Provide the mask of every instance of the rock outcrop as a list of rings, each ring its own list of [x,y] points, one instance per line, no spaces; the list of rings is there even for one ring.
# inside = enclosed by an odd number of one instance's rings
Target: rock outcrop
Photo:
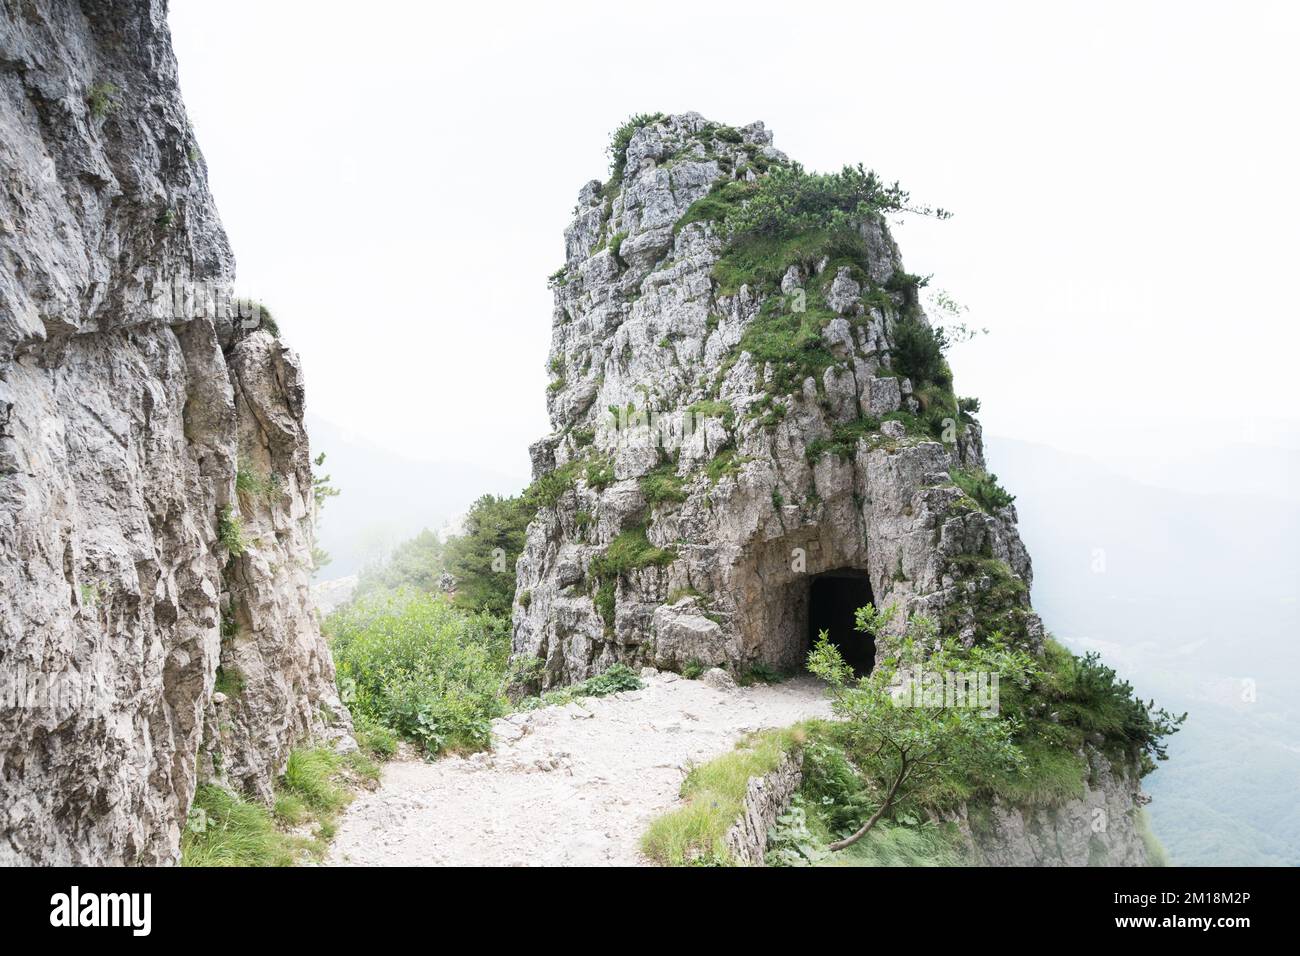
[[[883,217],[871,214],[857,222],[856,261],[842,264],[832,253],[794,255],[771,284],[738,282],[719,266],[725,247],[715,202],[727,184],[744,184],[788,162],[761,123],[733,130],[689,113],[651,121],[632,132],[610,182],[584,185],[565,237],[566,262],[556,275],[548,405],[554,432],[533,446],[535,499],[542,503],[517,566],[519,593],[529,595],[514,611],[514,652],[540,661],[541,686],[577,681],[618,662],[674,669],[696,665],[796,667],[807,655],[811,587],[825,576],[863,580],[877,606],[897,605],[896,626],[911,612],[925,612],[968,638],[993,620],[1032,647],[1041,642],[1041,624],[1028,605],[1031,564],[1016,530],[1014,507],[979,504],[954,481],[954,472],[984,474],[980,426],[956,402],[901,375],[894,355],[900,321],[928,324]],[[773,315],[798,313],[812,334],[797,347],[818,360],[802,364],[756,359],[759,345],[779,352],[781,333],[763,331]]]
[[[555,295],[548,401],[553,433],[532,446],[535,480],[527,498],[539,506],[518,565],[513,652],[533,664],[540,687],[581,680],[617,662],[671,669],[794,669],[804,662],[827,605],[851,608],[868,602],[898,610],[888,626],[901,630],[920,613],[969,644],[996,632],[1030,653],[1043,648],[1043,626],[1029,603],[1031,563],[1018,534],[1012,501],[986,471],[975,400],[958,400],[919,297],[919,279],[906,273],[880,208],[867,204],[810,231],[780,203],[800,177],[760,122],[736,130],[686,114],[640,119],[619,132],[611,181],[584,185],[565,237],[566,262],[552,279]],[[1088,773],[1080,798],[1043,810],[977,804],[955,815],[973,859],[993,865],[1143,864],[1147,857],[1137,817],[1143,800],[1137,775],[1084,745]],[[773,227],[738,241],[734,219],[760,194]],[[782,808],[793,786],[763,792],[764,821]],[[780,170],[787,186],[755,185]],[[917,343],[929,340],[931,360],[917,361]],[[874,662],[870,650],[855,666],[868,671]],[[846,180],[871,189],[862,171]],[[766,829],[751,819],[751,843]]]
[[[972,851],[972,863],[987,866],[1148,866],[1151,862],[1140,819],[1141,807],[1149,800],[1142,792],[1139,778],[1132,770],[1089,748],[1084,753],[1089,767],[1081,796],[1060,806],[1026,809],[998,803],[963,808],[955,820]]]
[[[314,735],[349,733],[309,596],[314,505],[298,361],[259,314],[231,314],[228,290],[235,264],[207,187],[204,166],[180,98],[163,1],[17,3],[4,0],[0,29],[0,259],[0,670],[0,863],[155,864],[174,862],[196,782],[213,777],[264,797],[292,747]]]

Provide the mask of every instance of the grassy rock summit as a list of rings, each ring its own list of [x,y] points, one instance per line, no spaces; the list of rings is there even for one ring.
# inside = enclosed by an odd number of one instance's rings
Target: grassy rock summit
[[[0,22],[0,94],[6,125],[0,144],[0,258],[0,552],[0,864],[158,864],[178,860],[183,826],[198,784],[210,781],[265,798],[293,748],[314,736],[344,737],[351,731],[309,597],[314,506],[299,364],[263,310],[229,300],[234,261],[207,187],[205,167],[181,102],[163,1],[7,4]]]
[[[827,841],[856,828],[871,805],[905,819],[945,820],[963,833],[964,859],[999,865],[1146,863],[1140,782],[1166,729],[1096,660],[1075,658],[1049,639],[1029,601],[1031,562],[1017,531],[1013,499],[986,469],[975,399],[958,398],[945,354],[947,334],[921,307],[924,279],[906,272],[886,221],[888,214],[944,215],[857,165],[832,174],[811,174],[778,150],[761,122],[736,129],[689,114],[635,116],[612,138],[610,179],[584,185],[565,237],[566,262],[551,278],[555,300],[547,400],[553,432],[532,447],[534,482],[524,498],[537,506],[518,566],[512,649],[537,688],[569,684],[621,663],[693,674],[718,666],[745,680],[800,670],[813,655],[834,654],[820,673],[845,675],[833,722],[812,737],[809,802]],[[940,649],[954,662],[974,660],[986,646],[1020,665],[1020,681],[1005,688],[1000,720],[929,727],[876,710],[869,692],[849,688],[911,643]],[[654,832],[651,852],[663,862],[732,858],[690,805]],[[1013,772],[926,749],[938,733],[957,741],[967,731],[990,731]],[[880,609],[878,633],[860,626],[859,608]],[[913,792],[896,798],[890,779],[910,780]]]
[[[618,661],[679,669],[690,663],[788,669],[804,662],[820,612],[872,603],[928,614],[967,638],[1000,627],[1032,649],[1042,645],[1042,626],[1027,601],[1031,569],[1009,498],[985,471],[976,402],[955,397],[941,334],[920,307],[921,279],[905,271],[884,214],[914,208],[905,193],[857,167],[824,177],[807,173],[772,146],[772,135],[759,123],[736,129],[686,115],[639,118],[616,135],[611,180],[584,185],[565,239],[566,262],[553,278],[555,299],[548,404],[554,432],[533,447],[535,489],[543,502],[518,565],[518,588],[529,597],[514,610],[514,651],[542,660],[541,685],[577,681]]]

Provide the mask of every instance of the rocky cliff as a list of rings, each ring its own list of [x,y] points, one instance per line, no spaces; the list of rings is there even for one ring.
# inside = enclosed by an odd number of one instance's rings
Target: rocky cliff
[[[1058,806],[1030,808],[1010,806],[998,800],[991,805],[965,805],[955,819],[962,834],[970,843],[972,863],[988,866],[1146,866],[1155,862],[1150,859],[1140,808],[1150,800],[1142,791],[1139,776],[1122,762],[1113,761],[1091,747],[1083,752],[1088,766],[1081,796]]]
[[[518,564],[513,646],[543,687],[581,680],[617,662],[678,670],[719,665],[734,671],[797,668],[835,606],[896,606],[895,629],[919,612],[968,643],[997,631],[1033,653],[1043,647],[1043,626],[1028,601],[1032,566],[1016,529],[1015,508],[985,467],[976,401],[957,398],[945,361],[917,361],[917,343],[936,342],[920,296],[922,281],[906,272],[884,215],[866,205],[845,216],[805,217],[788,202],[797,177],[758,189],[760,181],[795,169],[760,122],[737,129],[686,114],[638,118],[615,137],[611,180],[584,185],[565,237],[565,264],[552,278],[555,299],[547,403],[554,431],[532,447],[535,481],[527,497],[539,506]],[[996,806],[963,809],[960,820],[976,857],[992,864],[1145,862],[1146,856],[1136,820],[1141,798],[1138,779],[1087,746],[1079,755],[1091,768],[1080,799],[1039,811]],[[735,229],[748,203],[762,203],[772,227],[737,245]],[[869,192],[877,185],[859,170],[843,181]]]
[[[166,863],[174,861],[196,781],[213,778],[264,797],[292,747],[312,735],[347,734],[349,717],[335,696],[332,665],[309,601],[313,500],[298,361],[258,310],[231,308],[233,258],[208,191],[202,160],[182,105],[162,0],[26,3],[4,0],[0,32],[0,259],[0,780],[0,863]]]
[[[565,235],[566,264],[556,275],[548,405],[554,432],[533,447],[534,472],[545,495],[518,566],[519,603],[514,614],[514,651],[543,661],[542,685],[578,680],[619,661],[679,669],[685,664],[794,667],[807,656],[811,588],[823,576],[864,581],[866,600],[929,614],[967,636],[997,615],[1032,646],[1041,640],[1041,625],[1027,603],[1031,564],[1017,533],[1014,508],[981,506],[953,478],[984,473],[979,425],[944,389],[911,382],[892,361],[898,322],[927,323],[883,216],[863,217],[850,255],[813,244],[773,252],[774,275],[725,261],[719,222],[728,183],[750,183],[788,162],[761,123],[733,130],[689,113],[650,122],[632,133],[610,183],[588,182]]]

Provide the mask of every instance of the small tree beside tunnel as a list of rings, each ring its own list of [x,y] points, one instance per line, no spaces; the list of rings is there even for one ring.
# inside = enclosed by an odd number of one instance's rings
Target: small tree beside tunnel
[[[1027,684],[1034,666],[1032,657],[997,640],[967,650],[955,638],[941,639],[932,623],[923,617],[913,617],[904,636],[895,637],[882,632],[895,610],[866,606],[857,611],[857,629],[874,639],[883,652],[881,661],[869,675],[854,680],[853,670],[823,631],[808,658],[809,669],[831,685],[833,712],[842,719],[845,749],[856,757],[863,771],[878,780],[884,793],[875,811],[854,831],[829,845],[832,851],[842,850],[862,839],[888,812],[915,791],[923,790],[945,774],[976,778],[999,772],[1016,771],[1025,759],[1013,739],[1019,722],[990,714],[985,701],[950,700],[944,692],[937,707],[915,692],[931,685],[926,675],[973,674],[997,675],[997,679]]]
[[[863,839],[881,819],[953,808],[962,801],[998,798],[1015,805],[1052,806],[1080,796],[1089,770],[1084,748],[1100,751],[1115,766],[1140,778],[1166,757],[1165,741],[1187,719],[1134,696],[1133,688],[1091,654],[1079,658],[1049,638],[1040,654],[1029,654],[996,630],[967,647],[924,617],[913,617],[902,635],[884,633],[894,610],[858,609],[855,627],[876,641],[880,660],[872,674],[857,679],[837,648],[823,633],[809,655],[809,669],[829,682],[837,720],[830,727],[832,751],[837,751],[834,787],[812,787],[834,805],[822,808],[838,839],[829,848],[840,851]],[[805,773],[805,785],[826,771],[815,759]],[[983,681],[993,692],[969,694],[972,677]]]

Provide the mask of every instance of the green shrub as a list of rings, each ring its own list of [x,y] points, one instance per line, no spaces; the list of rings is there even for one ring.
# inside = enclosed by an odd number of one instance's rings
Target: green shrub
[[[623,691],[639,690],[645,686],[638,675],[623,663],[616,663],[602,673],[589,678],[578,685],[581,696],[604,696]]]
[[[593,602],[598,613],[605,626],[606,635],[612,634],[615,621],[616,609],[616,593],[617,583],[615,579],[611,577],[600,581],[593,597]]]
[[[117,96],[120,90],[116,85],[110,82],[98,82],[90,87],[87,96],[87,102],[91,115],[96,118],[103,118],[118,109]]]
[[[257,501],[272,503],[283,493],[284,485],[283,479],[279,475],[272,473],[264,476],[241,462],[236,471],[236,490],[242,502]]]
[[[1004,560],[964,554],[950,559],[948,571],[963,586],[958,599],[945,607],[939,618],[940,629],[946,635],[959,633],[967,623],[973,623],[976,639],[981,642],[992,639],[996,635],[1018,642],[1025,638],[1029,612],[1027,587]]]
[[[823,809],[820,815],[830,833],[835,837],[852,832],[874,808],[875,799],[835,738],[831,733],[818,733],[813,735],[804,751],[802,791],[813,803]]]
[[[640,478],[639,485],[642,493],[651,506],[662,504],[683,502],[687,497],[684,480],[676,474],[676,465],[667,463]]]
[[[477,500],[465,517],[463,534],[450,539],[445,546],[445,566],[455,580],[454,603],[459,607],[475,612],[486,611],[506,618],[512,612],[516,586],[515,564],[524,546],[527,526],[535,514],[524,499],[484,495]]]
[[[1165,755],[1164,739],[1184,721],[1134,697],[1131,686],[1091,654],[1080,658],[1048,639],[1040,657],[1017,650],[996,637],[966,647],[921,618],[912,618],[905,639],[885,635],[880,631],[892,612],[866,608],[858,613],[858,625],[884,642],[890,661],[856,683],[848,684],[849,673],[833,645],[820,640],[809,658],[809,668],[831,682],[837,721],[808,723],[801,789],[793,811],[779,820],[767,862],[780,865],[955,865],[966,862],[958,833],[933,818],[965,804],[973,830],[980,831],[994,801],[1030,810],[1055,808],[1082,797],[1089,772],[1083,747],[1100,745],[1110,757],[1146,773]],[[886,692],[896,666],[914,667],[919,659],[930,671],[1001,671],[998,714],[990,717],[949,707],[897,707]],[[850,835],[858,841],[832,854],[830,843]],[[1164,856],[1152,837],[1147,851],[1157,866]],[[987,738],[975,751],[960,740]]]
[[[676,552],[670,548],[659,548],[649,543],[645,526],[637,526],[623,532],[610,543],[602,554],[593,559],[589,567],[589,573],[596,586],[592,596],[595,607],[605,625],[606,634],[612,633],[615,620],[618,578],[634,570],[649,566],[661,566],[671,563],[676,557]]]
[[[734,295],[742,285],[748,285],[752,290],[772,294],[779,290],[780,282],[791,265],[798,265],[807,273],[811,273],[822,259],[827,257],[831,246],[837,237],[824,230],[810,233],[797,233],[787,236],[758,236],[724,247],[724,252],[713,267],[712,276],[717,283],[719,295]],[[865,259],[865,246],[860,255]]]
[[[610,179],[606,187],[606,195],[612,195],[621,182],[625,168],[627,148],[633,135],[642,127],[661,121],[665,115],[661,113],[644,113],[631,116],[614,132],[607,150],[610,156]]]
[[[616,234],[609,240],[609,248],[612,256],[621,268],[627,268],[627,263],[621,256],[621,247],[628,234],[625,230]]]
[[[811,463],[816,463],[824,454],[832,453],[842,460],[850,460],[854,457],[858,443],[861,439],[879,431],[881,423],[879,419],[872,417],[863,417],[851,422],[833,425],[831,437],[819,437],[810,442],[806,449],[807,460]]]
[[[757,683],[770,684],[778,683],[784,680],[786,675],[770,665],[761,661],[745,666],[737,676],[737,682],[742,686],[749,686]]]
[[[440,578],[446,568],[444,544],[434,532],[425,529],[413,538],[399,544],[384,563],[363,568],[359,575],[354,599],[381,589],[397,590],[404,587],[431,594],[440,592]]]
[[[904,316],[895,323],[892,332],[891,366],[893,370],[910,379],[916,388],[932,383],[951,388],[951,375],[944,357],[947,342],[942,328],[932,327],[914,317]]]
[[[727,429],[731,429],[734,425],[735,413],[731,402],[723,400],[701,400],[689,406],[688,411],[698,419],[719,418]]]
[[[598,578],[606,580],[625,575],[634,570],[650,566],[664,566],[676,559],[676,552],[670,548],[660,548],[650,544],[645,526],[637,526],[621,533],[608,545],[604,553],[591,561],[590,570]]]
[[[956,469],[952,469],[949,474],[953,482],[967,495],[979,504],[982,510],[993,513],[1012,504],[1015,500],[1015,496],[1008,493],[998,483],[997,476],[984,472]]]
[[[1032,655],[998,640],[968,648],[954,636],[942,636],[935,625],[922,616],[911,617],[902,636],[887,631],[895,608],[881,610],[869,605],[857,610],[856,629],[876,639],[880,661],[870,674],[857,680],[836,646],[829,642],[823,630],[808,657],[808,669],[830,684],[833,714],[842,722],[836,731],[854,775],[871,787],[872,814],[857,813],[828,849],[838,852],[864,839],[886,815],[900,820],[912,804],[937,803],[936,794],[946,795],[970,780],[1020,772],[1025,760],[1013,737],[1018,723],[988,716],[972,707],[900,705],[893,688],[921,669],[934,673],[999,673],[1002,685],[1027,684],[1035,666]],[[823,781],[836,782],[843,768],[832,768]]]
[[[561,497],[575,487],[581,463],[576,460],[572,460],[538,477],[523,493],[522,500],[530,512],[530,517],[543,507],[555,507]]]
[[[380,769],[360,751],[343,756],[322,745],[291,751],[283,774],[277,779],[270,808],[213,784],[200,785],[196,791],[181,840],[182,866],[286,866],[311,859],[321,860],[336,829],[336,817],[351,799],[350,786],[359,778],[378,779]],[[359,745],[365,748],[364,717],[355,723]],[[394,739],[385,757],[397,748]]]
[[[826,848],[832,837],[823,814],[824,806],[803,790],[795,794],[788,809],[779,818],[770,835],[765,861],[768,866],[841,866],[858,867],[900,866],[912,867],[961,865],[965,862],[961,835],[953,823],[937,823],[927,819],[907,817],[907,822],[882,821],[862,840],[839,853],[831,853]]]
[[[744,284],[766,298],[758,317],[748,324],[734,353],[749,352],[758,365],[767,367],[766,392],[772,397],[796,392],[809,376],[817,378],[835,361],[821,335],[835,315],[821,304],[821,294],[843,266],[865,287],[864,298],[891,312],[897,309],[890,290],[902,296],[907,315],[916,310],[920,278],[898,272],[883,289],[870,282],[870,256],[860,230],[863,223],[880,218],[883,213],[904,211],[947,218],[945,210],[912,204],[909,194],[896,183],[889,185],[860,165],[829,174],[811,174],[797,164],[781,164],[752,182],[721,182],[689,207],[673,228],[678,231],[693,222],[710,221],[725,240],[722,251],[712,272],[720,296],[734,295]],[[900,323],[897,361],[924,376],[913,383],[950,385],[950,376],[942,357],[943,340],[914,318]],[[798,265],[816,286],[807,308],[787,310],[776,294],[789,267]]]
[[[222,693],[229,697],[239,697],[243,692],[246,685],[245,679],[241,671],[237,668],[232,667],[218,666],[214,688],[214,692]]]
[[[331,615],[326,622],[342,696],[353,710],[420,744],[430,753],[479,750],[490,743],[490,721],[507,710],[503,694],[510,643],[508,622],[491,614],[466,612],[437,597],[411,592],[371,595]]]
[[[678,233],[687,225],[694,222],[705,221],[714,223],[716,228],[722,229],[730,215],[738,209],[749,196],[753,195],[757,188],[755,184],[742,181],[721,181],[714,184],[707,195],[692,204],[674,225],[674,234]]]
[[[862,165],[843,167],[839,173],[821,174],[809,173],[798,163],[775,167],[758,181],[758,189],[729,219],[728,232],[732,242],[753,237],[787,236],[829,229],[855,229],[858,224],[883,213],[906,211],[946,218],[949,214],[943,210],[913,205],[909,194],[896,183],[887,185],[872,171],[866,171]]]
[[[605,696],[622,691],[640,690],[645,686],[637,674],[624,664],[616,663],[603,672],[576,684],[550,691],[538,697],[527,698],[520,703],[520,710],[530,710],[545,706],[564,704],[590,697]]]
[[[733,449],[725,449],[707,463],[704,470],[712,485],[715,485],[724,477],[738,474],[742,465],[749,460],[747,457],[741,456]]]
[[[1137,697],[1130,682],[1123,680],[1092,651],[1078,658],[1053,640],[1044,645],[1044,667],[1037,682],[1024,699],[1016,699],[1016,705],[1031,721],[1035,715],[1027,713],[1033,704],[1044,705],[1057,716],[1054,725],[1075,731],[1065,742],[1068,746],[1100,734],[1112,756],[1123,756],[1143,775],[1154,769],[1156,762],[1167,759],[1165,738],[1179,731],[1188,714],[1177,716]],[[1051,733],[1050,727],[1030,727],[1041,732]]]
[[[786,312],[780,299],[769,298],[762,306],[758,315],[746,328],[737,347],[741,352],[749,352],[761,370],[765,362],[768,366],[765,390],[770,395],[783,395],[800,390],[804,381],[810,377],[820,380],[824,372],[835,360],[823,338],[822,329],[834,317],[826,308],[811,306],[803,312]]]
[[[270,309],[259,301],[247,298],[242,298],[234,300],[234,316],[238,322],[252,329],[264,329],[277,338],[281,335],[278,324],[274,318]],[[319,456],[323,460],[323,455]]]
[[[602,490],[612,484],[616,477],[613,461],[607,458],[599,457],[590,461],[586,467],[586,479],[589,486],[596,490]]]

